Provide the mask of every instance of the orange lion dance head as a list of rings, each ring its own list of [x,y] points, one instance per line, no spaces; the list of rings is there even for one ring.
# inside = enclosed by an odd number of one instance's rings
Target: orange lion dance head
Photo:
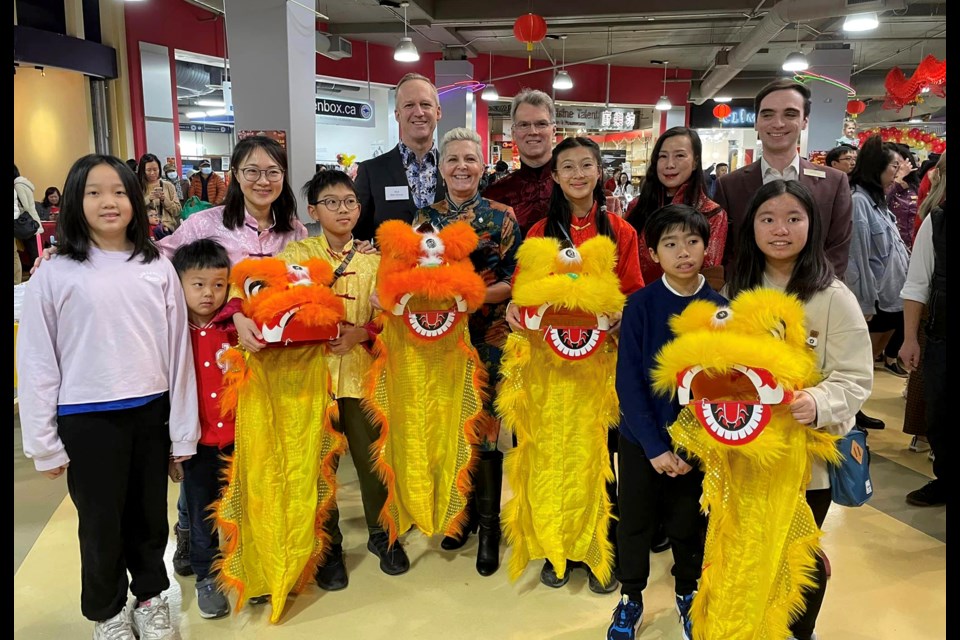
[[[405,316],[406,324],[414,335],[427,340],[439,339],[451,330],[463,314],[476,310],[484,301],[486,287],[482,279],[475,271],[470,259],[470,253],[477,247],[479,239],[467,222],[456,222],[438,231],[428,222],[415,229],[408,224],[398,220],[384,222],[378,229],[377,238],[382,254],[377,283],[378,296],[384,309],[396,316]]]
[[[327,263],[319,259],[308,260],[302,264],[288,264],[279,258],[249,258],[238,263],[232,270],[231,280],[242,292],[242,309],[244,314],[255,321],[267,343],[282,345],[335,339],[339,333],[339,322],[344,318],[344,307],[341,299],[329,288],[333,281],[333,271]]]

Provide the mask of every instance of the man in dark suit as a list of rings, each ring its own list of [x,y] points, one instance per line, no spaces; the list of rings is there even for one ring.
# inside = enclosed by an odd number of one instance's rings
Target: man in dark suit
[[[762,89],[755,98],[756,128],[762,147],[761,159],[733,172],[718,178],[714,199],[727,213],[729,222],[724,262],[728,269],[736,252],[739,227],[745,219],[748,205],[755,192],[764,184],[776,179],[797,180],[809,188],[815,198],[825,231],[825,250],[838,278],[842,279],[847,265],[852,228],[852,206],[851,193],[846,174],[836,169],[814,164],[799,156],[797,148],[801,132],[807,127],[811,103],[811,91],[804,85],[789,79],[772,81]]]
[[[427,77],[409,72],[398,83],[396,93],[395,117],[399,125],[400,141],[396,147],[374,158],[360,163],[356,180],[356,189],[361,208],[360,217],[353,233],[357,240],[372,240],[380,223],[392,219],[401,219],[411,223],[417,210],[445,198],[445,186],[439,171],[439,160],[433,137],[441,112],[437,90]]]

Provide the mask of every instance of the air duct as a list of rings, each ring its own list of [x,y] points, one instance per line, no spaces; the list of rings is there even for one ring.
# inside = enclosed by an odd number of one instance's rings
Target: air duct
[[[216,90],[212,85],[220,85],[220,73],[218,68],[217,79],[212,78],[212,72],[211,68],[188,62],[176,60],[176,80],[178,99],[196,97],[209,94]]]
[[[766,15],[755,25],[743,41],[727,53],[727,66],[716,66],[703,80],[696,95],[691,93],[690,99],[697,104],[702,104],[715,95],[742,70],[754,55],[774,38],[789,24],[817,19],[840,17],[869,10],[874,11],[901,10],[906,7],[906,0],[782,0],[770,9]]]

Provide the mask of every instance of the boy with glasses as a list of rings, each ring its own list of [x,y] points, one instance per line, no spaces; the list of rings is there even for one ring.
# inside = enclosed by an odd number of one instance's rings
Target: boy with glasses
[[[409,561],[399,541],[390,547],[388,536],[379,523],[379,517],[387,496],[386,488],[372,466],[371,445],[379,438],[379,429],[371,423],[360,402],[365,381],[373,359],[368,349],[375,335],[371,324],[374,314],[370,299],[374,291],[380,256],[357,251],[353,232],[361,213],[361,206],[352,180],[342,171],[324,171],[316,174],[303,188],[302,195],[308,203],[308,213],[316,222],[319,232],[304,240],[288,244],[278,257],[292,264],[316,258],[326,260],[334,270],[333,290],[344,302],[345,318],[340,327],[340,336],[329,343],[328,365],[331,377],[331,387],[338,403],[339,419],[336,428],[346,436],[357,473],[369,537],[367,549],[380,559],[380,570],[389,575],[399,575],[409,570]],[[331,538],[330,551],[317,570],[316,579],[319,587],[329,592],[347,587],[348,579],[343,557],[342,534],[339,525],[339,511],[334,509],[324,528]]]

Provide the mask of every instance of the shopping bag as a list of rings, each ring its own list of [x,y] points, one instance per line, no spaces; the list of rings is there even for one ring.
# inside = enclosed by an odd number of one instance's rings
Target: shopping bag
[[[181,213],[181,218],[185,221],[191,214],[213,207],[211,203],[202,200],[197,196],[191,196],[184,201]]]

